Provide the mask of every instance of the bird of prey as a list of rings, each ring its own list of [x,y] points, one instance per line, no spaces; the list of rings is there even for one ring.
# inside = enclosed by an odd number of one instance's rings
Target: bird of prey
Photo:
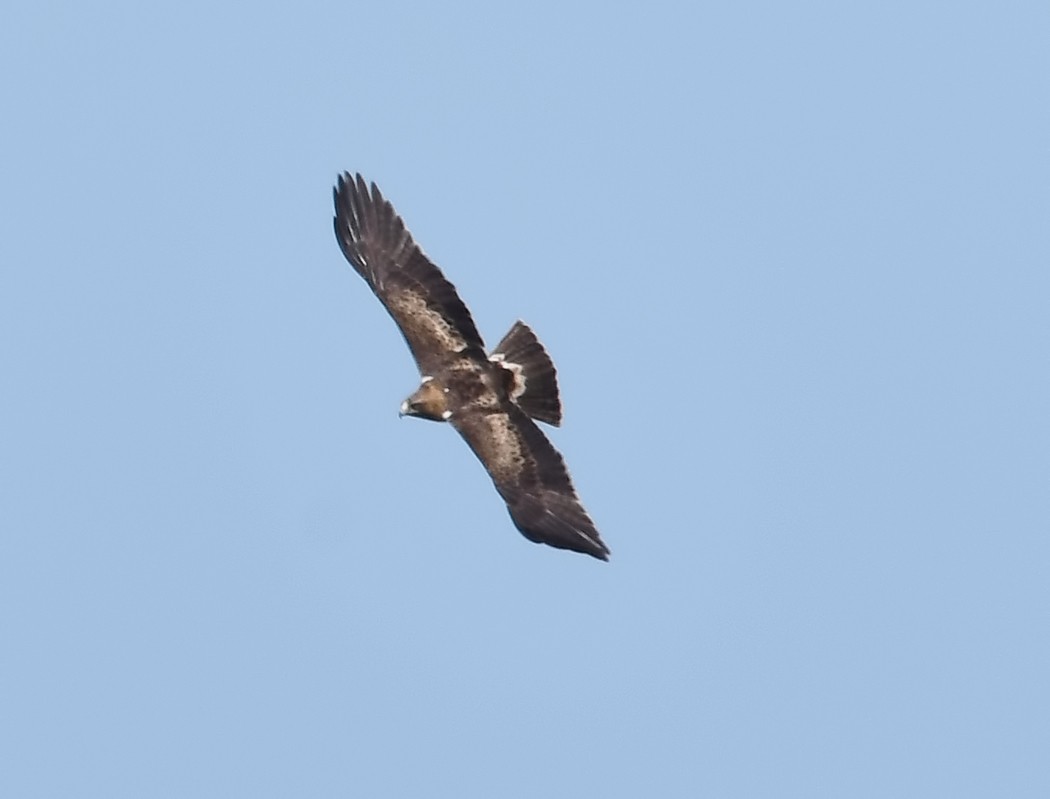
[[[421,386],[400,405],[401,414],[452,424],[487,469],[518,530],[531,541],[608,560],[610,552],[578,498],[562,458],[533,419],[557,426],[562,420],[555,366],[530,327],[518,320],[489,356],[468,310],[449,281],[415,243],[406,225],[373,182],[369,187],[360,174],[339,176],[334,192],[336,238],[346,259],[368,284],[400,328],[421,374]]]

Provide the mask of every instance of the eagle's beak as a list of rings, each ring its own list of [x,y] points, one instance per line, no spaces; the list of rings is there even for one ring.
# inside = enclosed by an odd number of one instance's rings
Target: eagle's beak
[[[398,415],[400,419],[405,416],[410,414],[410,408],[407,399],[401,403]]]

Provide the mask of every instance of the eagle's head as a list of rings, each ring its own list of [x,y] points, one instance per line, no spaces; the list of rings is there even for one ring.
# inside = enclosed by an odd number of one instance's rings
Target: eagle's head
[[[447,402],[448,388],[443,386],[441,382],[429,377],[424,377],[421,385],[415,392],[401,403],[399,416],[413,416],[434,421],[447,421],[451,414]]]

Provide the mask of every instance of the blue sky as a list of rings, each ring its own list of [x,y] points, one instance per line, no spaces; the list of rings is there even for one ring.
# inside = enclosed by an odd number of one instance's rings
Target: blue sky
[[[1046,796],[1050,793],[1048,347],[1050,167],[1050,11],[1045,3],[701,4],[366,4],[24,4],[8,9],[0,36],[0,104],[3,108],[0,262],[0,637],[0,794],[23,797],[549,796],[774,797]],[[331,184],[345,168],[377,181],[463,296],[490,344],[519,317],[532,324],[558,364],[566,422],[551,434],[614,555],[610,564],[530,544],[516,533],[481,467],[451,429],[396,416],[418,376],[394,325],[339,253],[331,231]]]

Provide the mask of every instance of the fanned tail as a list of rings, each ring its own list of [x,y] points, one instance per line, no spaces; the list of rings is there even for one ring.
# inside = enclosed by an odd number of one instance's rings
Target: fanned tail
[[[562,413],[556,375],[556,370],[550,357],[531,329],[519,319],[491,353],[490,360],[506,369],[508,393],[515,403],[532,418],[554,426],[560,425]]]

